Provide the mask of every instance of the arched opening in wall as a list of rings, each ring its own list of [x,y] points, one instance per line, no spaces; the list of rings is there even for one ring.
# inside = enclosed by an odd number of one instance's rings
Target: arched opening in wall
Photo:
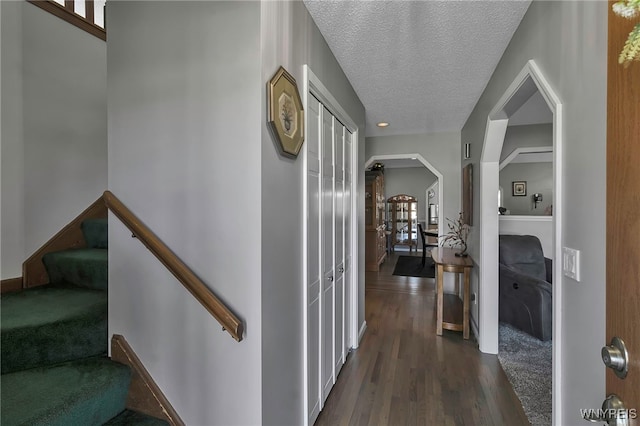
[[[419,223],[424,230],[432,230],[439,235],[443,234],[443,221],[439,217],[439,210],[443,204],[443,175],[420,154],[391,154],[389,155],[376,155],[369,158],[365,163],[365,170],[370,172],[374,165],[381,164],[384,170],[384,185],[383,196],[385,203],[383,214],[387,233],[391,232],[395,235],[389,235],[389,240],[386,244],[387,248],[412,251],[413,247],[422,250],[421,240],[417,233]],[[416,199],[415,208],[415,219],[409,229],[402,230],[395,229],[392,224],[393,216],[387,200],[394,195],[408,195]],[[427,242],[431,244],[437,244],[437,237],[428,237]],[[401,244],[405,237],[410,238],[411,244]],[[394,234],[399,232],[403,235],[399,237]]]
[[[562,104],[534,62],[529,61],[489,114],[480,166],[480,219],[479,336],[480,350],[489,353],[499,353],[500,322],[504,320],[513,323],[514,329],[526,331],[540,341],[551,340],[552,364],[552,411],[548,415],[557,421],[561,417],[559,400],[561,383],[560,369],[562,324],[560,311],[562,304],[561,270],[554,261],[549,279],[553,284],[541,290],[546,299],[544,312],[538,309],[527,318],[517,316],[528,310],[520,284],[511,277],[508,283],[504,280],[509,270],[498,262],[506,263],[530,242],[530,237],[500,237],[505,234],[532,235],[538,234],[546,258],[560,260],[562,230],[560,221],[562,209]],[[506,164],[526,151],[539,151],[531,163],[519,163],[511,173]],[[537,169],[529,178],[526,172],[536,163],[545,163],[543,172]],[[550,146],[551,166],[541,159],[548,159]],[[508,252],[509,256],[500,256],[500,246],[504,254]],[[506,216],[507,211],[520,214]],[[540,173],[547,174],[543,180]]]

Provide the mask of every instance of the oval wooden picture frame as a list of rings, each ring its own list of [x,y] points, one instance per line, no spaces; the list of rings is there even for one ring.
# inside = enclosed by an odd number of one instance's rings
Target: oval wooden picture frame
[[[267,84],[268,112],[268,122],[282,154],[295,158],[298,154],[304,141],[304,112],[303,105],[298,90],[295,78],[290,74],[281,66],[275,74]]]

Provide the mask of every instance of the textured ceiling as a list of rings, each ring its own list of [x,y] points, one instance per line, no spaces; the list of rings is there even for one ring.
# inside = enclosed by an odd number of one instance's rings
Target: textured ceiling
[[[457,131],[461,129],[479,98],[529,5],[531,0],[489,1],[363,1],[303,0],[306,6],[365,107],[367,124],[366,135],[371,136]],[[389,121],[390,127],[381,130],[375,124],[381,121]]]

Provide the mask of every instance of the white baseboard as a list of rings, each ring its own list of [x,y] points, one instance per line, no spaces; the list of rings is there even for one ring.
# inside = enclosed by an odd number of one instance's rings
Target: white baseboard
[[[480,342],[479,341],[479,328],[474,318],[470,316],[470,323],[471,329],[473,333],[476,338],[476,341]]]
[[[367,325],[366,321],[363,321],[363,323],[358,334],[358,345],[362,339],[363,336],[365,331],[366,331]]]

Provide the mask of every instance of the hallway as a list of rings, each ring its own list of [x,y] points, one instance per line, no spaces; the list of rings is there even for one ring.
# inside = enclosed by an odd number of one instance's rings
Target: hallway
[[[382,264],[380,272],[366,272],[366,316],[367,328],[359,348],[350,355],[315,425],[525,425],[529,424],[519,402],[496,356],[480,353],[474,340],[463,341],[461,333],[444,330],[444,336],[435,335],[434,279],[396,276],[391,275],[399,253],[394,253]]]

